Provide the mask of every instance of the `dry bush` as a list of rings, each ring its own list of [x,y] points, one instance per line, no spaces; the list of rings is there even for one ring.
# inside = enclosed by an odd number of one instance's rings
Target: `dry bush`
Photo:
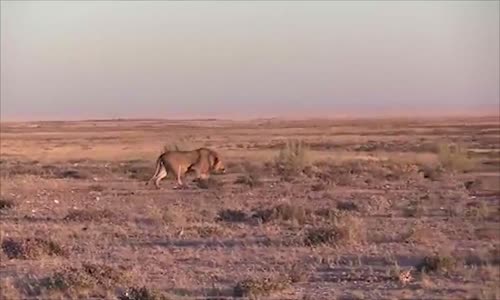
[[[265,223],[277,220],[284,221],[291,221],[301,225],[306,223],[311,214],[310,210],[301,206],[296,205],[289,203],[283,203],[271,208],[265,209],[258,209],[254,210],[252,217],[259,220],[264,223]]]
[[[94,289],[99,286],[109,289],[120,285],[127,284],[130,280],[126,270],[122,268],[119,269],[106,265],[90,263],[83,263],[81,267],[63,267],[61,270],[54,273],[52,275],[41,280],[40,285],[47,290],[60,290],[62,291],[72,289]]]
[[[351,201],[339,201],[336,206],[338,210],[351,211],[360,211],[360,209],[357,204]]]
[[[241,281],[237,283],[233,290],[233,297],[247,297],[251,299],[254,299],[262,297],[269,297],[272,293],[281,291],[287,288],[290,284],[288,280],[273,279],[269,278],[259,279],[252,279],[254,278]]]
[[[12,238],[7,238],[3,239],[1,247],[6,256],[10,259],[37,259],[46,256],[68,256],[68,251],[56,242],[52,240],[35,237],[35,238],[16,239]]]
[[[439,253],[432,256],[428,256],[424,257],[420,263],[416,267],[417,271],[421,272],[425,272],[446,273],[452,271],[457,267],[458,263],[457,259],[451,255],[443,253]]]
[[[432,181],[438,181],[442,179],[444,174],[444,170],[442,166],[440,165],[434,165],[420,164],[419,167],[419,173],[421,173],[423,177]]]
[[[205,179],[199,179],[195,181],[198,188],[203,189],[218,190],[222,189],[224,184],[223,182],[212,177],[209,177]]]
[[[426,209],[424,205],[420,199],[412,199],[409,203],[407,207],[403,209],[403,213],[405,217],[412,217],[419,218],[425,215],[427,210]]]
[[[234,182],[235,184],[239,184],[246,185],[252,188],[255,187],[263,185],[260,179],[260,175],[257,173],[247,173],[239,176],[238,176]]]
[[[365,229],[361,219],[357,217],[348,215],[337,219],[336,218],[334,223],[328,226],[324,227],[310,228],[312,229],[307,230],[304,239],[304,244],[308,246],[313,246],[327,244],[333,245],[361,243],[365,241],[366,237]]]
[[[110,222],[114,221],[118,221],[122,218],[112,211],[108,209],[76,209],[71,211],[63,218],[65,221],[84,222],[101,222],[106,221]]]
[[[307,282],[308,281],[311,275],[313,267],[311,264],[299,263],[295,263],[291,265],[287,271],[288,277],[291,283]]]
[[[162,210],[154,211],[164,224],[179,227],[185,226],[187,222],[187,218],[185,212],[179,208],[174,206],[170,207],[168,207]]]
[[[460,145],[440,144],[438,146],[438,159],[440,163],[444,168],[460,172],[464,172],[469,171],[473,169],[475,165],[475,161],[469,157],[467,149]]]
[[[150,179],[154,171],[153,167],[149,161],[141,160],[131,160],[119,163],[119,167],[112,168],[112,171],[118,173],[125,174],[132,179],[144,181]]]
[[[248,221],[249,217],[247,213],[241,210],[227,209],[223,209],[218,212],[218,217],[217,215],[216,221],[221,221],[239,223]]]
[[[288,140],[278,154],[274,162],[279,174],[285,176],[291,176],[301,174],[304,168],[310,164],[309,152],[308,148],[303,141],[295,140]]]
[[[216,225],[212,225],[206,224],[205,225],[197,226],[192,227],[195,231],[197,237],[203,238],[216,237],[220,237],[224,235],[224,229]]]
[[[167,296],[156,290],[144,287],[134,287],[130,288],[117,298],[120,300],[166,300],[170,299]]]
[[[11,209],[15,206],[15,202],[14,201],[10,199],[3,198],[1,199],[0,200],[0,212],[3,212]]]

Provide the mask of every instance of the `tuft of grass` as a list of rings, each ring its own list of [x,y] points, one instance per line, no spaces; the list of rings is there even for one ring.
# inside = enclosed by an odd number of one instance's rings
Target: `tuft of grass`
[[[423,177],[432,181],[438,181],[442,179],[444,172],[444,170],[442,166],[438,164],[438,165],[419,164],[418,169],[418,173],[422,174]]]
[[[436,254],[436,255],[424,257],[422,261],[415,268],[420,272],[428,272],[445,273],[453,270],[457,266],[458,262],[453,256],[445,254]]]
[[[62,256],[64,257],[68,255],[67,250],[53,240],[45,239],[36,237],[34,238],[17,239],[11,238],[5,238],[2,242],[1,247],[6,256],[10,259],[36,259],[40,258],[44,256]]]
[[[106,265],[90,263],[84,263],[79,267],[65,267],[40,281],[41,286],[48,290],[59,290],[64,291],[70,289],[93,289],[98,286],[108,288],[112,288],[128,282],[129,280],[128,276],[124,270]]]
[[[88,209],[84,210],[80,209],[76,209],[71,211],[63,218],[65,221],[84,222],[90,222],[111,221],[117,218],[117,215],[113,212],[107,209]]]
[[[283,203],[271,208],[265,209],[260,209],[254,210],[252,217],[258,219],[264,223],[270,222],[275,220],[288,221],[292,221],[297,223],[301,225],[306,223],[308,219],[311,214],[311,211],[301,206],[295,205],[288,203]]]
[[[144,287],[134,287],[130,288],[117,298],[120,300],[168,300],[169,298],[160,292],[156,290],[148,288]]]
[[[259,174],[255,172],[250,172],[252,173],[248,173],[238,176],[234,182],[235,184],[239,184],[246,185],[252,188],[254,187],[261,186],[262,184]]]
[[[177,207],[171,206],[173,207],[168,207],[163,210],[164,211],[159,211],[159,216],[165,225],[173,225],[179,227],[180,227],[184,226],[187,222],[186,216],[184,211]]]
[[[225,209],[220,211],[219,211],[217,216],[216,221],[221,221],[238,223],[239,222],[246,222],[249,218],[249,217],[246,212],[245,212],[241,210]]]
[[[290,176],[297,175],[303,172],[304,168],[310,164],[309,152],[308,148],[303,141],[295,140],[288,140],[280,151],[275,159],[274,163],[276,168],[281,175],[286,176]]]
[[[415,199],[411,200],[407,207],[403,209],[404,216],[409,217],[420,218],[424,215],[426,214],[426,209],[421,200],[419,199]]]
[[[253,299],[260,297],[269,297],[272,293],[281,291],[285,289],[289,286],[289,280],[274,280],[269,278],[259,279],[252,279],[254,278],[241,281],[237,283],[233,290],[233,297],[247,297]]]
[[[0,198],[0,212],[6,211],[11,209],[15,206],[15,202],[13,200],[9,199],[2,198],[1,200]]]
[[[365,241],[366,237],[364,225],[359,217],[351,216],[345,216],[341,218],[335,219],[334,223],[328,226],[312,228],[306,231],[304,239],[304,244],[308,246],[326,245],[333,245],[341,243],[348,244],[363,242]]]
[[[304,263],[294,263],[289,269],[287,273],[288,273],[288,277],[291,283],[307,282],[308,281],[311,275],[312,271],[312,266]]]
[[[338,210],[351,211],[359,211],[360,209],[357,204],[351,201],[339,201],[336,206]]]
[[[458,144],[455,145],[451,144],[438,144],[437,148],[438,154],[437,152],[439,163],[440,161],[441,166],[447,169],[460,172],[465,172],[469,171],[473,169],[475,165],[475,160],[468,156],[468,152],[466,148]]]

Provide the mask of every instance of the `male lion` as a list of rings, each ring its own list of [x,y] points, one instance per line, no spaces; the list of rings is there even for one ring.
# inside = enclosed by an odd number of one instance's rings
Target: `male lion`
[[[157,188],[159,188],[159,182],[166,177],[169,172],[176,176],[179,187],[184,185],[181,179],[188,171],[196,171],[196,179],[207,179],[210,172],[217,173],[225,173],[225,168],[219,157],[218,153],[213,150],[205,148],[197,148],[199,149],[188,151],[166,151],[159,156],[156,163],[156,170],[153,176],[146,183],[147,186],[152,180]]]

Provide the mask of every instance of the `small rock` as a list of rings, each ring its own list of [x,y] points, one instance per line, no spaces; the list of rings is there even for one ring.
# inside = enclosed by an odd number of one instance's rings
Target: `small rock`
[[[59,201],[58,200],[54,200],[54,203],[59,204]]]

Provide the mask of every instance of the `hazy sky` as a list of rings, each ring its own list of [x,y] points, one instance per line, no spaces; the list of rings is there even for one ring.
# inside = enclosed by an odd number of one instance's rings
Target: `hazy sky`
[[[55,119],[137,117],[211,117],[330,116],[346,113],[428,112],[435,113],[499,110],[499,26],[499,1],[291,1],[236,1],[178,1],[1,1],[1,119]]]

